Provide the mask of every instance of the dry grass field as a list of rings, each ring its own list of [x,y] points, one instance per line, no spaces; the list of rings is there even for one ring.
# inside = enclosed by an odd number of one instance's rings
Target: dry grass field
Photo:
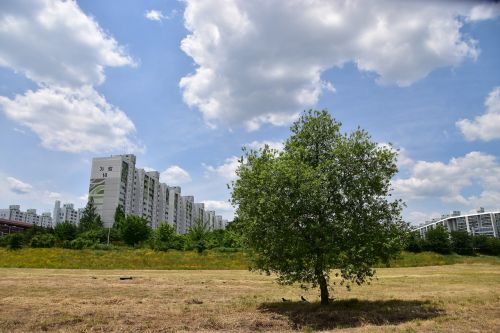
[[[88,270],[65,270],[10,268],[0,268],[0,332],[210,332],[214,331],[235,332],[309,332],[318,331],[363,332],[500,332],[500,266],[485,264],[458,264],[454,265],[407,268],[385,268],[378,271],[379,279],[369,286],[356,287],[351,292],[336,290],[336,301],[328,307],[319,307],[316,289],[305,292],[297,287],[280,287],[275,284],[273,278],[241,270],[206,271]],[[300,295],[305,296],[311,303],[300,303]],[[130,275],[133,280],[119,280]],[[282,296],[292,302],[281,302]]]

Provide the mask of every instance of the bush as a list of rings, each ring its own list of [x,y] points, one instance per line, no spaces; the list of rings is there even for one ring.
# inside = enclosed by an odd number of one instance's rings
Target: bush
[[[32,248],[50,248],[54,246],[56,241],[56,237],[54,235],[50,234],[40,234],[33,236],[33,237],[30,244]]]
[[[490,253],[490,254],[495,255],[500,255],[500,239],[498,238],[489,237],[488,242],[487,242]]]
[[[63,246],[64,248],[81,250],[81,249],[90,248],[96,245],[96,243],[92,240],[79,237],[71,241],[65,241],[63,242]]]
[[[473,247],[472,240],[471,236],[465,231],[461,230],[462,231],[453,231],[450,233],[452,249],[455,253],[462,255],[473,255],[474,253]]]
[[[424,241],[421,237],[419,233],[414,231],[409,233],[406,242],[406,250],[410,252],[417,253],[422,252],[424,243]]]
[[[440,225],[435,228],[430,230],[426,233],[426,236],[424,244],[424,250],[431,251],[443,254],[451,254],[452,250],[449,234],[443,226]]]
[[[24,237],[21,233],[13,233],[8,236],[7,243],[7,248],[11,250],[14,250],[21,249],[23,245]]]
[[[500,255],[500,239],[483,235],[476,235],[472,237],[472,242],[474,250],[482,254],[491,255]]]
[[[65,222],[57,224],[54,229],[54,232],[58,239],[62,241],[68,240],[70,241],[76,238],[77,234],[77,227],[71,223],[67,221],[65,221]]]

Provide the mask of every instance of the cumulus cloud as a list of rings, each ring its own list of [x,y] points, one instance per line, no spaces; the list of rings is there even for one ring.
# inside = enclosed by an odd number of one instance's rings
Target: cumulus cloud
[[[437,218],[441,216],[442,214],[437,212],[433,212],[429,213],[418,211],[412,211],[407,213],[405,217],[405,221],[409,222],[415,225],[417,225],[426,221],[429,221],[433,219],[433,218]]]
[[[105,33],[93,18],[84,14],[79,7],[76,1],[57,1],[41,0],[27,1],[7,0],[0,3],[0,65],[8,67],[25,74],[28,78],[38,83],[49,84],[78,86],[84,84],[98,84],[104,81],[104,67],[109,66],[113,67],[133,64],[133,60],[117,42],[114,38]]]
[[[247,147],[254,150],[258,150],[264,148],[266,144],[267,145],[272,149],[278,150],[279,151],[283,150],[285,144],[281,141],[276,141],[264,140],[262,141],[253,141],[245,145]]]
[[[176,16],[177,12],[176,10],[172,10],[170,14],[168,15],[163,14],[160,10],[148,10],[144,15],[146,18],[152,21],[156,21],[160,22],[164,20],[168,20],[171,19]]]
[[[232,211],[233,209],[232,205],[227,201],[217,200],[206,200],[201,202],[205,203],[204,204],[206,210],[225,211]]]
[[[249,130],[257,130],[262,124],[285,125],[294,120],[299,112],[314,105],[322,93],[335,90],[333,84],[322,80],[321,75],[327,70],[353,61],[359,70],[376,73],[378,83],[407,86],[424,77],[437,68],[458,65],[466,59],[476,59],[479,53],[477,42],[460,32],[464,21],[489,19],[497,15],[497,4],[487,6],[473,2],[423,1],[368,1],[364,0],[344,1],[319,0],[315,1],[251,1],[235,0],[201,1],[188,0],[184,15],[185,27],[191,32],[181,43],[182,50],[193,59],[197,67],[195,72],[182,78],[180,82],[184,100],[189,106],[198,108],[207,123],[213,125],[219,123],[231,126],[243,125]]]
[[[90,86],[79,88],[56,88],[50,87],[42,88],[36,91],[29,91],[22,95],[17,95],[13,100],[0,96],[0,105],[7,117],[27,127],[39,136],[43,147],[50,149],[71,152],[89,151],[93,152],[120,149],[127,151],[138,151],[142,149],[132,142],[129,136],[135,132],[135,127],[131,120],[120,110],[107,103],[104,97],[100,95]]]
[[[484,104],[486,109],[485,113],[477,117],[473,120],[465,119],[460,120],[456,124],[468,141],[480,140],[489,141],[496,139],[500,139],[500,87],[496,87],[490,93],[486,99]]]
[[[8,0],[0,2],[0,66],[8,67],[34,81],[41,88],[36,91],[28,91],[11,99],[0,96],[0,106],[10,119],[30,129],[40,137],[43,147],[68,152],[126,150],[138,151],[130,135],[135,132],[134,124],[122,111],[111,105],[95,91],[94,86],[105,81],[104,68],[130,65],[134,65],[134,61],[113,37],[103,31],[95,20],[80,9],[76,1],[55,1],[47,0],[19,1]]]
[[[9,190],[17,194],[26,194],[31,192],[33,188],[32,185],[31,185],[13,177],[7,177],[6,179],[7,181]]]
[[[240,159],[236,156],[232,156],[225,159],[224,163],[220,165],[214,166],[203,164],[207,172],[206,174],[207,176],[214,175],[221,177],[227,181],[236,180],[236,171],[239,164],[238,160]]]
[[[162,172],[160,174],[160,181],[168,184],[169,185],[178,185],[188,183],[192,181],[190,174],[185,170],[179,166],[177,165],[172,165]]]
[[[431,199],[437,199],[444,203],[474,207],[478,206],[493,207],[498,207],[500,200],[500,164],[495,156],[479,152],[471,152],[462,157],[456,158],[452,158],[448,163],[438,162],[417,161],[410,168],[410,177],[397,179],[393,183],[395,195],[406,200]],[[464,190],[473,186],[479,191],[479,195],[468,195],[464,194]]]

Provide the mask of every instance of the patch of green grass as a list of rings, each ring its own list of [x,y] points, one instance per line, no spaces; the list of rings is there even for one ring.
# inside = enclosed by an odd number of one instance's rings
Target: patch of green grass
[[[0,267],[32,268],[81,269],[148,269],[171,270],[215,270],[222,269],[226,270],[247,269],[249,260],[248,255],[244,252],[230,252],[208,251],[201,255],[191,251],[177,251],[159,252],[148,249],[118,248],[110,250],[95,250],[91,249],[79,250],[56,248],[28,248],[12,251],[0,248]],[[484,256],[478,256],[474,257],[454,255],[442,255],[430,252],[416,253],[403,252],[400,257],[390,262],[390,267],[410,267],[448,265],[462,263],[476,263],[500,265],[500,257]]]
[[[10,251],[0,248],[0,267],[35,268],[47,268],[88,269],[163,269],[182,270],[248,269],[246,254],[242,252],[224,253],[213,251],[208,251],[202,255],[189,251],[178,251],[158,252],[147,249],[123,249],[107,251],[97,250],[76,250],[57,248],[27,248],[16,251]]]
[[[402,252],[398,258],[391,261],[389,267],[410,267],[433,266],[459,264],[471,264],[471,263],[500,265],[500,257],[479,255],[477,256],[463,256],[455,254],[445,255],[432,252],[413,253],[409,252]]]

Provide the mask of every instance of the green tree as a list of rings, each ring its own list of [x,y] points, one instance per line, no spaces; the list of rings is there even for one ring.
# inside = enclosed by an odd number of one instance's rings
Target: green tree
[[[67,240],[70,241],[76,238],[77,232],[78,231],[76,226],[69,222],[67,221],[62,222],[64,223],[60,223],[55,226],[54,231],[54,232],[56,236],[59,240],[63,241]]]
[[[118,205],[115,211],[114,218],[114,222],[113,227],[116,229],[121,230],[121,228],[126,218],[125,213],[121,205]]]
[[[147,220],[138,216],[132,215],[128,215],[124,221],[122,228],[122,236],[125,243],[130,246],[134,246],[139,244],[149,239],[151,232],[151,228]]]
[[[94,203],[93,197],[89,197],[89,200],[84,210],[80,219],[79,226],[79,232],[85,232],[94,229],[98,229],[103,227],[103,224],[101,220],[100,216],[97,212]]]
[[[411,231],[413,232],[409,232],[406,243],[406,250],[411,252],[418,253],[422,251],[423,249],[423,240],[420,235],[420,233],[416,231]]]
[[[187,236],[192,246],[196,249],[199,254],[203,253],[207,249],[208,231],[207,225],[202,218],[198,218],[195,222],[193,226],[191,226]]]
[[[425,236],[424,249],[426,250],[435,252],[443,254],[447,254],[451,253],[452,249],[450,239],[450,235],[443,226],[439,225],[436,227],[428,231]]]
[[[291,127],[292,135],[286,142],[283,152],[279,152],[266,146],[258,151],[244,149],[245,156],[241,158],[237,173],[238,178],[232,185],[232,203],[237,207],[237,215],[243,225],[245,241],[254,253],[253,268],[269,273],[278,273],[278,283],[289,284],[296,282],[311,283],[313,287],[319,286],[322,304],[329,304],[330,270],[339,269],[343,284],[349,289],[352,283],[363,284],[376,273],[372,267],[381,261],[387,262],[401,250],[407,225],[401,220],[400,214],[403,203],[399,200],[389,201],[390,181],[397,171],[396,160],[397,152],[390,148],[373,142],[366,131],[358,129],[349,134],[340,133],[341,124],[335,121],[327,111],[310,111],[305,113]]]
[[[154,232],[152,244],[153,249],[160,251],[166,251],[175,247],[176,237],[176,233],[174,227],[167,223],[163,221]]]
[[[462,230],[463,231],[453,231],[450,233],[452,250],[456,253],[458,254],[465,255],[472,255],[474,254],[473,247],[472,238],[467,232]]]

